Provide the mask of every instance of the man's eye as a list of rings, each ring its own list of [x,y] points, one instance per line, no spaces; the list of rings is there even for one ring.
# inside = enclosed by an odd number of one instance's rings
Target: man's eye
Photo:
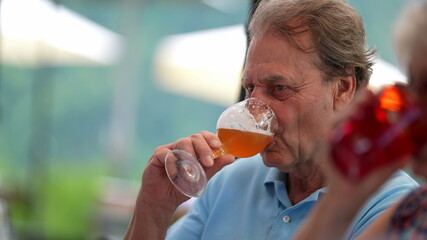
[[[274,87],[274,91],[281,91],[287,88],[285,87],[287,86],[281,85],[275,85]]]
[[[271,93],[275,98],[281,100],[285,100],[292,96],[295,92],[293,89],[288,87],[289,86],[283,85],[274,85],[272,90]]]
[[[254,86],[246,86],[245,88],[248,93],[249,91],[249,93],[253,91],[254,90]]]

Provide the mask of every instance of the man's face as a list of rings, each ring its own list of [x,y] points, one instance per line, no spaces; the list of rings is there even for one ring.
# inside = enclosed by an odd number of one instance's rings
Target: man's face
[[[275,167],[284,172],[290,172],[297,166],[303,166],[310,167],[320,143],[324,138],[333,110],[332,84],[324,83],[322,72],[313,64],[320,61],[315,53],[306,53],[293,47],[286,39],[273,30],[252,39],[248,52],[242,83],[246,91],[246,97],[253,97],[263,100],[272,108],[277,116],[279,126],[278,131],[271,144],[264,149],[261,154],[265,164],[270,167]],[[303,46],[309,46],[312,42],[309,34],[304,33],[297,36],[295,40]]]

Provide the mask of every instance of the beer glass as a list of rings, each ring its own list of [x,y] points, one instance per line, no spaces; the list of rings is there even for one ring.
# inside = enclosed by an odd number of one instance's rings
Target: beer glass
[[[237,157],[242,158],[251,157],[262,151],[270,142],[275,134],[277,127],[277,121],[274,113],[271,108],[260,100],[254,98],[250,98],[233,105],[226,109],[219,117],[216,128],[218,136],[221,142],[221,148],[213,151],[213,157],[216,158],[226,154],[231,154]],[[176,149],[167,154],[165,160],[165,167],[168,177],[176,188],[184,194],[190,197],[199,197],[205,193],[207,183],[207,179],[203,168],[197,159],[190,154],[182,150]]]

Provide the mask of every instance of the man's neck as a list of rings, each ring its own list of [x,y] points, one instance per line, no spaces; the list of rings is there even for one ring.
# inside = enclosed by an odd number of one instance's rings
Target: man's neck
[[[314,192],[323,187],[325,187],[325,180],[323,175],[321,171],[318,166],[312,166],[307,170],[299,170],[295,171],[289,173],[286,183],[287,183],[287,189],[289,198],[292,204],[294,205],[298,203],[308,197]]]

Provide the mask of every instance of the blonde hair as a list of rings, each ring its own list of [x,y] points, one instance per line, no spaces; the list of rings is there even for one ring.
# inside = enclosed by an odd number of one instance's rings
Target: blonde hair
[[[407,5],[401,13],[395,25],[393,35],[394,43],[394,48],[400,63],[404,68],[408,67],[410,58],[416,48],[422,47],[427,48],[427,0],[418,0],[420,1],[415,1]]]
[[[367,84],[372,73],[372,57],[375,51],[366,48],[366,35],[362,19],[356,10],[343,0],[263,0],[257,8],[249,24],[249,37],[251,39],[258,34],[263,34],[270,29],[276,30],[285,36],[296,47],[301,50],[308,52],[317,52],[321,62],[319,68],[326,74],[326,81],[335,76],[349,76],[347,68],[354,67],[355,72],[350,73],[355,75],[358,88]],[[293,36],[303,32],[301,29],[308,29],[311,34],[314,45],[312,49],[303,49],[294,41]],[[301,23],[296,26],[295,23]]]

